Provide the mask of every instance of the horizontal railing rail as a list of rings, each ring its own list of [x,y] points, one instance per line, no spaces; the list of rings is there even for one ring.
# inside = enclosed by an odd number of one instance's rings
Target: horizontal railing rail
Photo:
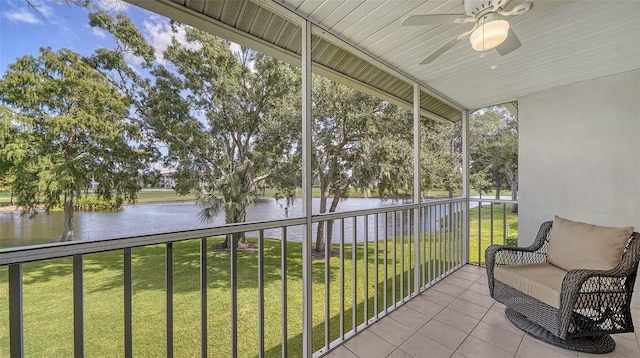
[[[33,246],[0,249],[0,266],[19,263],[23,263],[71,256],[79,254],[89,254],[138,247],[197,239],[205,237],[229,235],[233,234],[301,225],[306,223],[305,218],[291,218],[291,219],[257,222],[230,224],[210,228],[180,231],[128,237],[87,241],[79,241],[63,242]]]
[[[319,214],[312,217],[314,240],[319,229],[328,243],[327,250],[312,263],[313,298],[304,302],[298,297],[299,263],[295,257],[301,257],[301,246],[289,240],[292,230],[306,225],[306,218],[236,224],[219,227],[105,240],[62,243],[0,250],[0,266],[8,266],[9,344],[11,357],[22,357],[25,353],[25,307],[39,298],[30,296],[25,301],[25,291],[32,293],[29,265],[68,257],[72,277],[72,299],[73,354],[78,357],[84,356],[88,336],[85,332],[88,324],[94,330],[94,319],[86,314],[85,305],[92,303],[86,286],[93,278],[87,269],[96,263],[94,254],[113,252],[121,253],[122,297],[122,347],[125,358],[133,356],[138,336],[134,334],[134,327],[138,327],[134,299],[140,278],[133,273],[140,269],[133,258],[137,251],[160,246],[163,250],[163,266],[156,271],[163,274],[164,318],[163,328],[165,344],[162,354],[170,357],[183,346],[175,342],[175,336],[181,334],[184,319],[176,314],[177,296],[185,283],[175,277],[194,265],[176,259],[182,245],[194,242],[198,244],[188,246],[198,261],[199,308],[200,312],[198,355],[251,356],[280,355],[284,357],[300,353],[302,332],[291,326],[291,318],[301,315],[303,305],[308,305],[316,315],[313,322],[314,356],[321,356],[397,308],[465,263],[467,259],[466,252],[465,212],[469,206],[466,198],[453,198],[364,210]],[[241,254],[233,244],[223,262],[211,259],[211,237],[227,238],[242,233],[254,237],[255,255]],[[275,310],[280,317],[279,338],[274,338],[266,319],[272,320]],[[227,317],[230,324],[228,334],[220,338],[216,321],[221,316]],[[212,306],[211,298],[222,293],[230,298],[224,307]],[[266,232],[279,231],[280,241],[267,241]],[[246,337],[257,337],[250,346],[256,349],[247,351]],[[245,282],[245,270],[251,270],[251,283]],[[244,296],[248,291],[253,298],[249,306]],[[255,317],[257,324],[247,324],[247,317]],[[60,317],[59,325],[64,325],[66,317]],[[211,288],[211,280],[218,283]]]

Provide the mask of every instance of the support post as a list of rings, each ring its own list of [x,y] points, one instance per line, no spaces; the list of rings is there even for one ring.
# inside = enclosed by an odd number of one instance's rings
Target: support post
[[[463,178],[463,195],[465,202],[463,224],[463,263],[465,264],[469,263],[470,237],[470,220],[469,211],[470,207],[469,194],[469,155],[468,151],[469,147],[469,111],[462,111],[462,144]]]
[[[303,19],[302,30],[302,140],[303,150],[302,179],[303,205],[306,222],[302,244],[302,255],[303,265],[302,269],[303,289],[303,349],[302,356],[311,357],[313,352],[313,347],[312,284],[312,258],[311,254],[312,246],[312,169],[311,165],[312,159],[311,153],[312,137],[312,97],[311,38],[311,22]]]
[[[420,227],[421,188],[420,185],[420,120],[421,113],[420,98],[420,86],[415,82],[413,90],[413,147],[414,151],[413,156],[414,175],[413,190],[413,203],[417,204],[414,208],[413,223],[414,231],[413,235],[414,255],[414,295],[420,294],[420,237],[421,233]]]

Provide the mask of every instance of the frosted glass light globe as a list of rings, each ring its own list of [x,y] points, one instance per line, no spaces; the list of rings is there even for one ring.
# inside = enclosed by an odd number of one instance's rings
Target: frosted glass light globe
[[[509,32],[509,23],[504,20],[493,20],[485,23],[476,29],[470,36],[470,42],[474,50],[479,51],[483,51],[495,48],[505,41]]]

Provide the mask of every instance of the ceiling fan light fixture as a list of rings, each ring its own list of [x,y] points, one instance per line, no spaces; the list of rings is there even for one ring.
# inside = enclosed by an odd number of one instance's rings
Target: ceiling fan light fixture
[[[506,39],[509,33],[509,28],[510,26],[508,22],[504,20],[495,20],[486,22],[477,28],[470,36],[470,42],[474,50],[479,51],[483,51],[492,49],[503,43]]]

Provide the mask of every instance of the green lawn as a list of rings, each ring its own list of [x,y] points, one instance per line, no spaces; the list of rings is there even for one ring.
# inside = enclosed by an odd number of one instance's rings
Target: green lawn
[[[137,203],[159,202],[182,201],[191,201],[196,199],[196,194],[178,195],[175,190],[171,189],[144,189],[137,193]]]
[[[508,235],[517,238],[518,232],[518,215],[511,213],[512,205],[494,204],[493,205],[485,203],[480,210],[481,216],[481,223],[480,232],[481,240],[479,240],[478,223],[479,225],[478,211],[477,207],[470,210],[470,263],[477,263],[479,262],[484,265],[484,252],[489,245],[494,244],[506,244],[504,213],[506,208],[506,226],[508,229]],[[493,229],[491,226],[491,216],[493,206]],[[480,257],[477,256],[480,251]]]
[[[191,201],[196,199],[196,194],[179,195],[172,189],[163,189],[143,189],[137,193],[137,203],[161,202],[182,201]],[[448,198],[448,191],[435,189],[428,191],[427,196],[431,198]],[[6,192],[0,192],[0,206],[10,204],[10,194]],[[351,198],[363,198],[364,196],[362,192],[353,188],[348,196]],[[265,189],[264,197],[272,198],[275,194],[275,190],[271,189]],[[320,192],[319,188],[313,188],[312,193],[313,197],[320,197]],[[462,196],[462,188],[453,192],[457,196]],[[495,194],[492,192],[487,194],[482,194],[487,198],[493,198]],[[370,196],[377,199],[378,193],[374,190]],[[469,194],[473,195],[477,195],[476,191],[472,190]],[[511,193],[506,191],[501,194],[504,195],[508,195]],[[299,189],[297,195],[301,196],[301,192]]]
[[[40,262],[24,264],[24,327],[26,356],[68,357],[73,354],[72,268],[71,257]],[[84,259],[85,334],[85,355],[98,357],[122,355],[124,349],[123,330],[123,292],[122,251],[87,255]],[[133,336],[135,356],[164,356],[165,326],[164,245],[133,249]],[[198,356],[200,331],[199,241],[174,243],[174,351],[176,356]],[[208,337],[209,355],[215,357],[229,357],[231,344],[230,329],[230,254],[208,251]],[[258,353],[258,325],[257,254],[253,252],[238,253],[238,351],[240,357],[255,357]],[[281,356],[281,308],[282,302],[281,241],[272,239],[265,239],[265,348],[269,357]],[[301,356],[302,342],[302,276],[301,243],[289,242],[287,252],[288,342],[289,356]],[[396,238],[396,271],[394,275],[391,261],[394,243],[390,238],[387,245],[387,286],[388,304],[392,304],[395,284],[395,301],[400,299],[400,291],[407,295],[413,268],[410,258],[410,237]],[[322,348],[324,340],[325,302],[325,260],[316,260],[313,264],[313,301],[314,351]],[[374,296],[378,297],[378,310],[383,310],[384,256],[384,242],[378,242],[378,291],[374,293],[374,243],[368,243],[368,318],[374,314]],[[330,341],[339,338],[340,258],[331,258],[329,271]],[[8,300],[7,267],[0,267],[0,357],[8,356]],[[352,245],[345,246],[345,313],[344,318],[345,332],[351,329],[353,308],[353,286]],[[364,244],[357,244],[356,316],[358,324],[364,323]],[[436,256],[441,258],[445,248],[435,240],[429,249],[429,279],[438,274],[446,263],[436,260]],[[478,261],[478,208],[470,210],[471,231],[470,254],[471,262]],[[482,207],[482,227],[481,254],[491,243],[490,222],[491,210],[488,204]],[[503,243],[503,205],[494,204],[494,243]],[[517,216],[510,214],[511,206],[507,204],[507,224],[511,234],[517,235]],[[208,238],[208,247],[220,242],[221,238]],[[404,252],[404,274],[400,261]],[[452,253],[450,245],[446,252]],[[482,253],[480,262],[485,262]]]
[[[24,315],[25,357],[68,357],[73,355],[72,273],[71,257],[40,262],[24,264]],[[123,354],[123,290],[122,253],[118,251],[86,255],[84,260],[85,334],[85,356],[90,357],[118,356]],[[159,245],[133,249],[133,330],[134,356],[147,357],[164,356],[165,326],[164,246]],[[200,320],[199,263],[199,241],[174,243],[174,349],[177,357],[199,356]],[[230,254],[208,251],[208,337],[209,355],[213,357],[230,357]],[[254,251],[238,254],[238,349],[240,357],[255,357],[258,353],[258,322],[257,255]],[[265,239],[265,348],[269,357],[281,356],[281,244],[279,240]],[[288,343],[290,356],[302,356],[302,276],[301,243],[289,242],[287,251]],[[324,259],[313,262],[313,301],[314,351],[322,347],[324,340]],[[331,258],[329,271],[330,341],[339,337],[339,258]],[[0,357],[8,356],[8,300],[7,267],[0,268]],[[353,246],[348,243],[345,247],[345,332],[350,330],[353,310],[352,262],[351,257]],[[357,259],[356,309],[358,325],[364,321],[364,244],[357,244]],[[368,318],[374,314],[374,243],[368,243]],[[413,276],[405,274],[401,283],[400,242],[398,237],[395,285],[395,298],[399,301],[401,286],[407,296],[407,279]],[[378,310],[383,309],[384,255],[384,242],[379,242],[378,289]],[[393,244],[391,238],[388,243],[388,304],[392,303],[393,275],[391,260]],[[408,239],[404,239],[404,268],[410,267]],[[432,276],[439,271],[440,263],[432,259]],[[209,247],[222,239],[210,238],[207,243]]]

